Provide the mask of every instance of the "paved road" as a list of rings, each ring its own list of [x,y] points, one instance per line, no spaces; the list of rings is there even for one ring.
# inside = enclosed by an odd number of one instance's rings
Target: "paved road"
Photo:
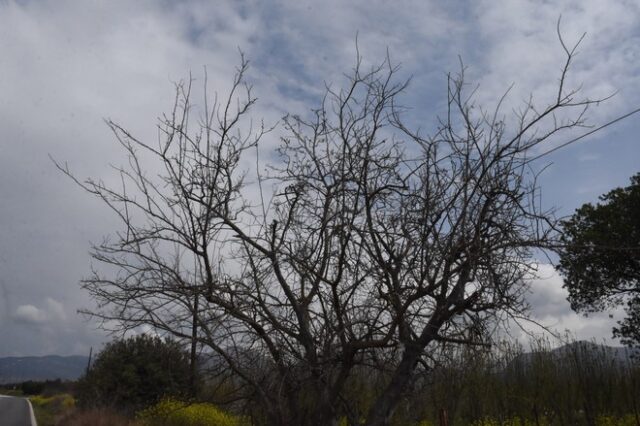
[[[23,398],[5,396],[0,394],[0,425],[5,426],[36,426],[35,420],[32,420],[32,410],[27,400]]]

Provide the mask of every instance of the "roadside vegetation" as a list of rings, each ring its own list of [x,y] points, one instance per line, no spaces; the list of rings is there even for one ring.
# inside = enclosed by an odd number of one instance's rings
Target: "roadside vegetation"
[[[28,398],[32,405],[38,426],[47,426],[62,425],[67,423],[61,422],[64,417],[76,411],[75,402],[76,382],[56,380],[36,381],[30,381],[0,385],[0,394]]]
[[[57,394],[50,396],[38,395],[30,396],[29,399],[30,400],[39,426],[52,426],[60,424],[60,420],[69,414],[75,411],[75,399],[72,395],[64,393],[65,394]]]
[[[628,352],[614,351],[607,347],[587,342],[573,342],[554,350],[546,339],[533,342],[527,352],[520,346],[508,343],[489,351],[462,350],[455,352],[438,367],[425,375],[419,391],[407,406],[407,417],[398,420],[400,424],[411,424],[415,416],[428,421],[422,424],[438,425],[441,411],[446,411],[449,425],[475,425],[479,426],[500,425],[613,425],[640,424],[640,368]]]
[[[225,412],[221,410],[212,404],[206,403],[188,403],[171,399],[167,399],[139,412],[136,417],[142,426],[208,426],[212,425],[221,426],[239,426],[250,425],[251,423],[245,419]]]
[[[78,383],[78,405],[84,408],[96,408],[113,407],[124,414],[131,414],[160,402],[165,397],[184,399],[194,394],[198,390],[190,387],[190,368],[188,356],[178,342],[142,335],[109,343],[97,356],[91,367]]]
[[[406,393],[391,422],[395,426],[469,426],[552,426],[556,425],[635,426],[640,425],[640,365],[631,352],[587,342],[572,341],[555,349],[548,340],[540,339],[534,341],[526,348],[516,344],[504,343],[480,350],[442,346],[429,369],[424,369],[416,380],[411,391]],[[251,407],[240,405],[228,398],[234,393],[232,381],[223,383],[206,373],[204,366],[200,372],[200,384],[196,394],[190,396],[183,392],[178,396],[171,396],[170,388],[158,388],[159,399],[150,399],[135,410],[129,405],[108,403],[106,399],[87,404],[85,399],[101,389],[94,388],[87,394],[87,387],[67,382],[35,382],[6,386],[0,390],[2,394],[24,395],[23,389],[40,391],[34,395],[27,395],[32,402],[39,426],[107,426],[241,426],[267,423],[267,419]],[[353,375],[348,385],[348,395],[359,412],[350,414],[351,418],[367,412],[374,400],[375,388],[386,379],[383,372],[363,369]],[[354,425],[344,412],[339,422],[340,426]],[[112,364],[116,376],[121,370],[135,371],[123,365]],[[138,337],[138,342],[149,342]],[[108,370],[99,373],[109,375]]]

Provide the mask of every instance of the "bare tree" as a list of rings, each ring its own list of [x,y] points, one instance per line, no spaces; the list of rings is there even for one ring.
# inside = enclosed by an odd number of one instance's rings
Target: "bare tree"
[[[192,81],[177,85],[174,111],[160,121],[161,137],[156,145],[140,141],[115,122],[107,122],[129,157],[129,164],[118,169],[123,186],[111,188],[98,179],[75,182],[104,201],[122,220],[123,230],[92,249],[93,258],[107,267],[82,282],[100,306],[91,314],[123,329],[144,325],[196,342],[214,355],[229,375],[224,381],[229,397],[250,402],[268,424],[293,425],[335,424],[342,415],[355,425],[364,417],[368,425],[386,425],[436,342],[488,345],[487,325],[524,315],[527,277],[532,271],[532,251],[553,244],[555,220],[551,212],[540,209],[534,173],[527,166],[537,147],[564,130],[582,126],[585,112],[593,102],[566,88],[566,75],[576,50],[563,45],[566,53],[555,99],[540,109],[530,101],[515,112],[510,127],[498,104],[491,112],[477,107],[465,92],[464,69],[448,78],[447,111],[433,135],[427,137],[405,125],[399,98],[407,86],[388,59],[381,66],[365,71],[359,57],[344,90],[328,89],[322,103],[311,117],[289,115],[282,120],[286,133],[279,148],[280,160],[270,164],[269,173],[249,172],[265,128],[251,129],[247,114],[256,100],[244,82],[247,62],[243,57],[226,101],[210,101],[206,92],[197,124],[193,125]],[[347,382],[357,368],[383,365],[386,370],[385,383],[366,413],[357,412],[345,391]],[[67,166],[58,166],[71,176]]]

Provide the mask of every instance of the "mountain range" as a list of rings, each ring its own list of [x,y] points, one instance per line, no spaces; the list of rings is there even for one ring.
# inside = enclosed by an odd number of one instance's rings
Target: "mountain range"
[[[5,357],[0,357],[0,384],[7,383],[17,383],[31,380],[36,381],[53,380],[57,379],[66,380],[76,380],[84,373],[87,367],[88,360],[88,356],[66,356],[50,355],[47,356]]]
[[[530,365],[540,353],[546,357],[551,356],[551,359],[562,360],[575,360],[580,359],[584,361],[588,359],[595,361],[613,363],[621,365],[631,362],[639,357],[640,353],[636,350],[625,347],[619,347],[609,346],[588,341],[575,341],[550,350],[543,349],[542,352],[526,352],[515,359],[518,360],[526,365]]]

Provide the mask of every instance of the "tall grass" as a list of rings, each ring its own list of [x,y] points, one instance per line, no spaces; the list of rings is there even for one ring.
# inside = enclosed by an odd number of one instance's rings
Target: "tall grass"
[[[417,393],[407,399],[407,405],[413,407],[413,418],[397,416],[397,424],[409,424],[413,421],[425,420],[437,425],[440,410],[446,410],[450,425],[578,425],[631,424],[640,426],[640,366],[631,360],[618,358],[606,347],[587,342],[574,342],[554,351],[546,339],[532,341],[530,351],[525,352],[518,344],[504,343],[488,351],[452,350],[431,370],[424,374]]]
[[[569,425],[606,426],[640,426],[640,364],[628,358],[620,359],[607,347],[590,342],[565,341],[566,345],[555,349],[548,339],[532,340],[527,349],[518,343],[504,342],[482,350],[456,346],[440,346],[429,364],[422,367],[422,372],[405,395],[391,422],[393,426],[438,426],[443,413],[448,420],[448,426],[536,426]],[[374,367],[360,366],[355,368],[347,382],[337,410],[341,417],[340,425],[359,425],[378,394],[389,379],[382,363]],[[228,405],[221,406],[250,418],[255,425],[267,424],[267,420],[249,406]],[[314,403],[301,398],[301,403]],[[225,395],[216,395],[221,401]]]

